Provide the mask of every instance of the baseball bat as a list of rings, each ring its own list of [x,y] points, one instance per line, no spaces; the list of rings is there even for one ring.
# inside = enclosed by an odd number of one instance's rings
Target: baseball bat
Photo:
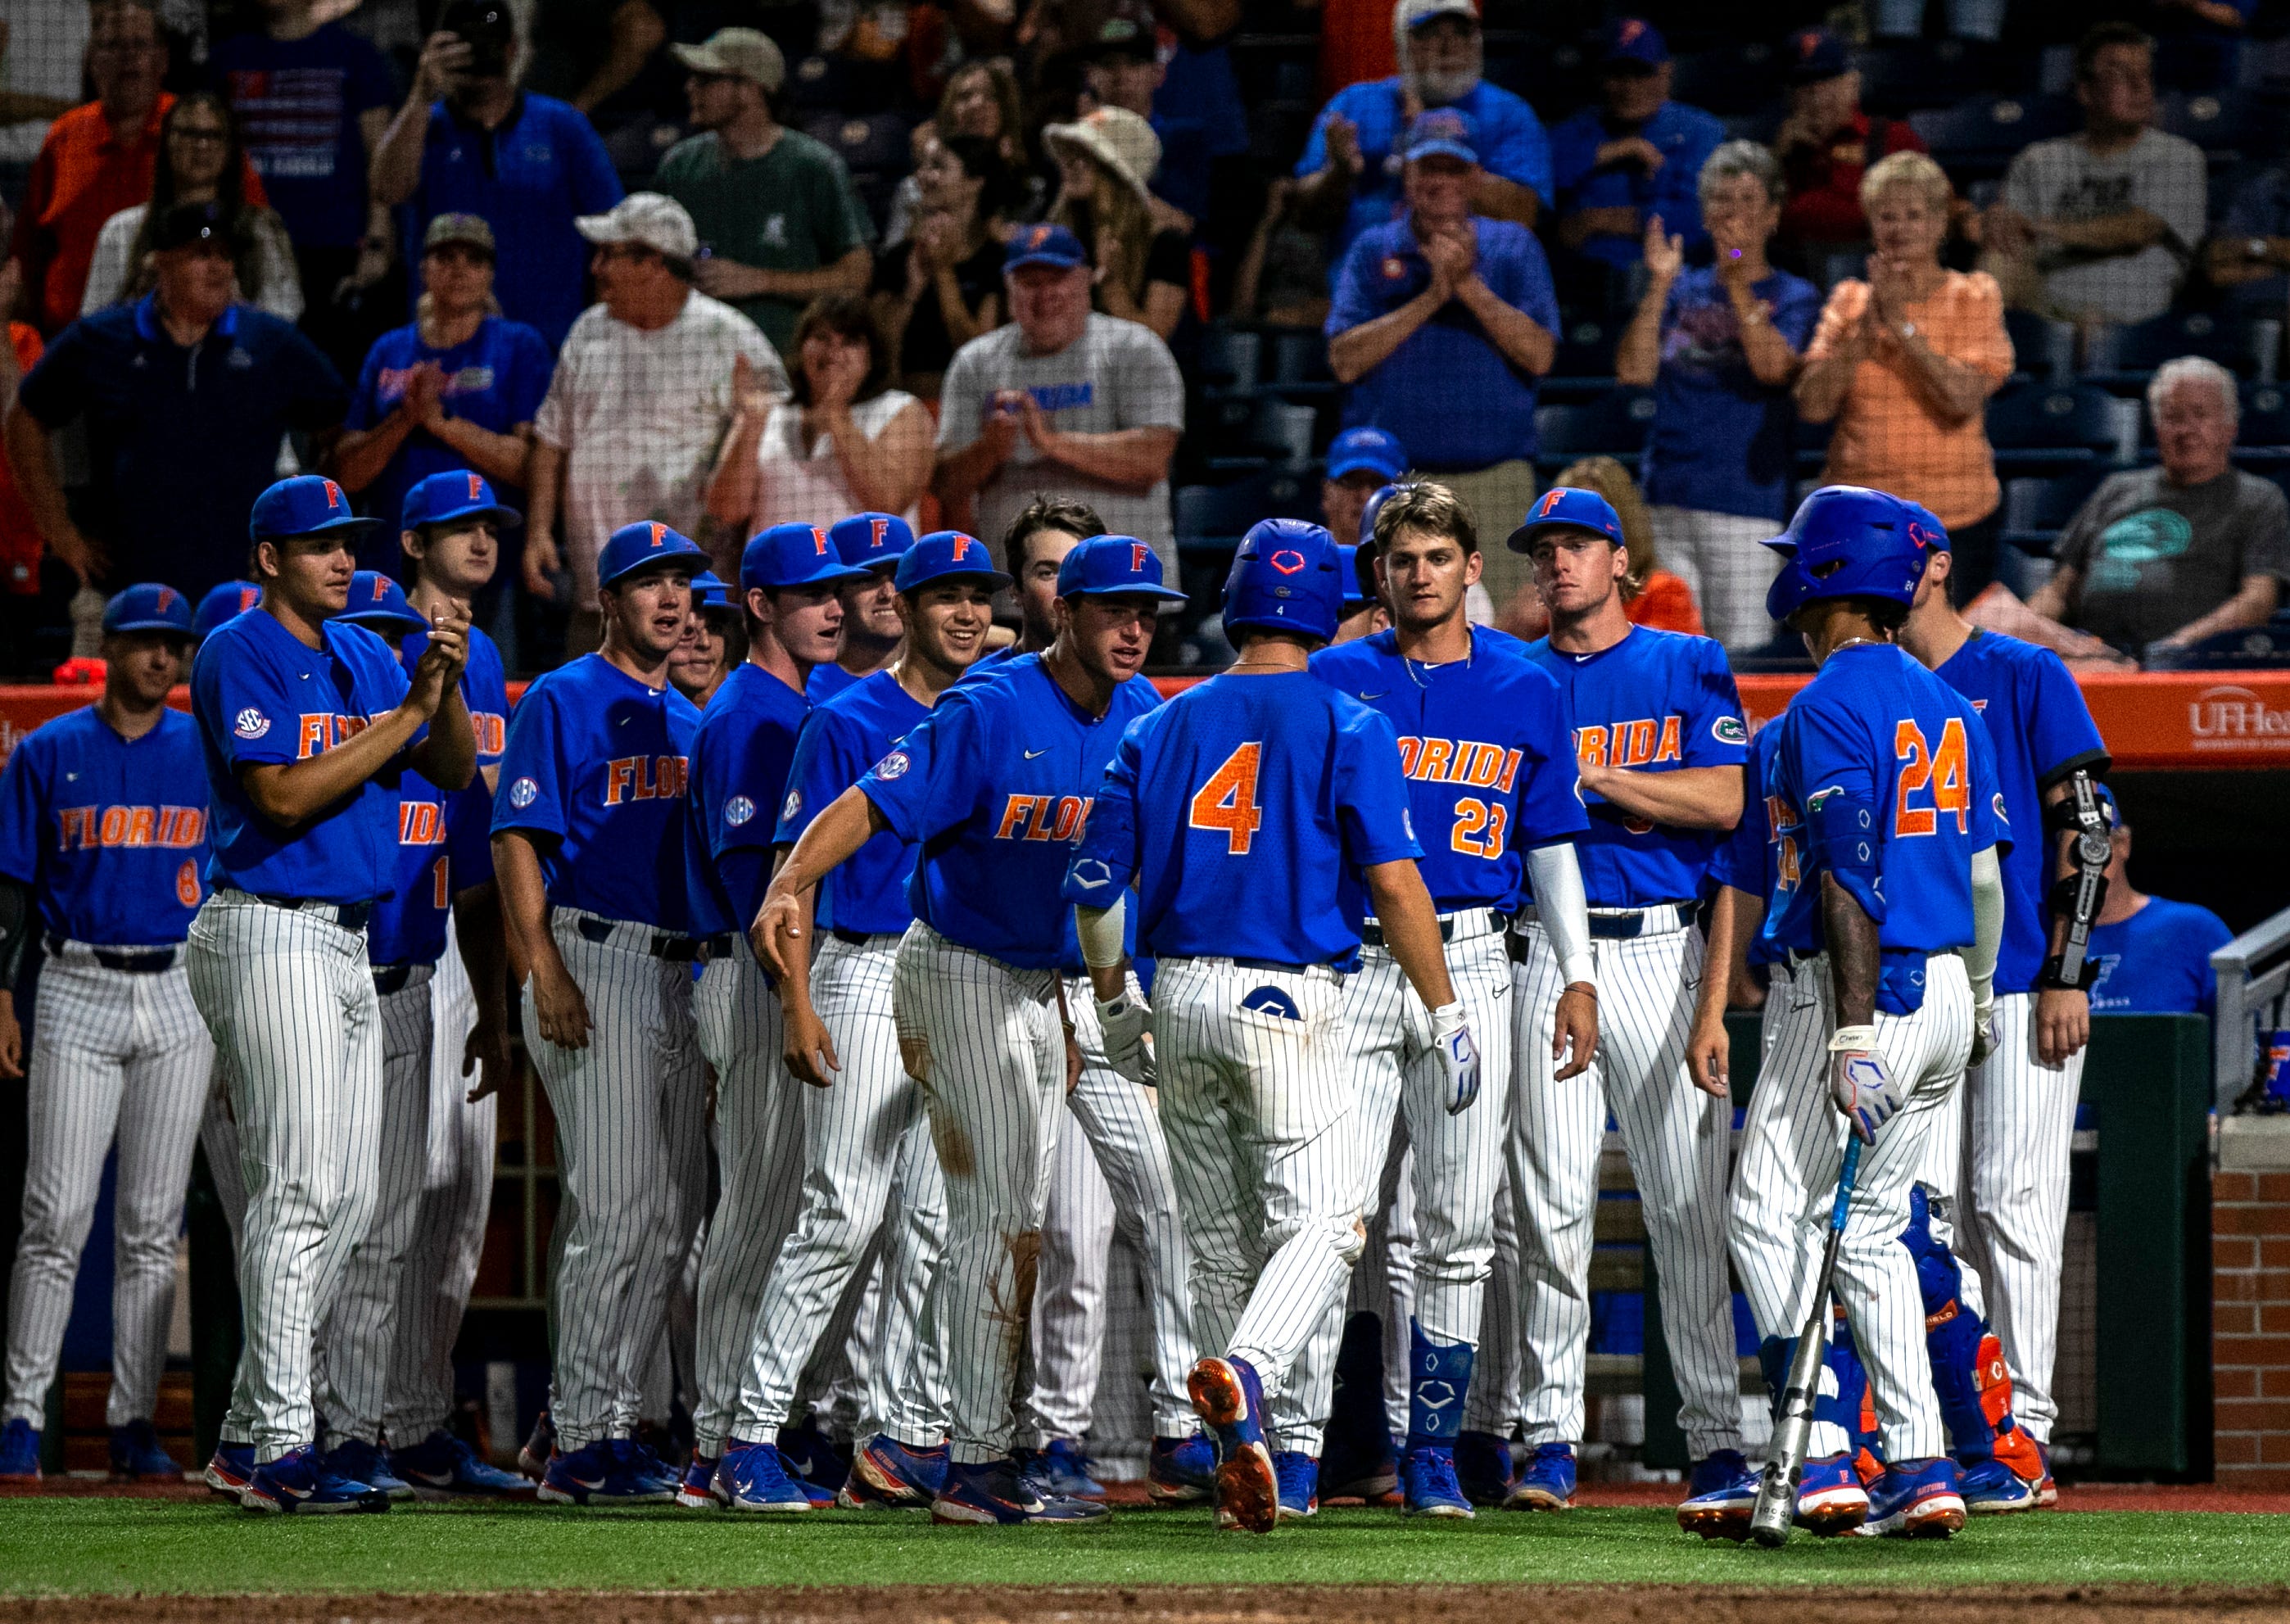
[[[1812,1305],[1789,1372],[1770,1457],[1761,1477],[1750,1525],[1752,1536],[1759,1546],[1776,1548],[1787,1541],[1792,1526],[1796,1495],[1804,1468],[1829,1340],[1831,1287],[1846,1224],[1847,1208],[1862,1149],[1862,1142],[1856,1135],[1848,1139]]]

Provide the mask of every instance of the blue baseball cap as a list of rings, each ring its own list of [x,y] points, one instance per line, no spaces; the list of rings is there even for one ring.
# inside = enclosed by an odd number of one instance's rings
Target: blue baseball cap
[[[950,530],[931,532],[917,540],[900,559],[893,584],[902,595],[939,580],[959,579],[981,580],[997,588],[1011,584],[1013,578],[994,567],[985,543],[964,532]]]
[[[1359,558],[1360,546],[1339,543],[1340,573],[1343,588],[1342,612],[1347,619],[1376,602],[1363,584]]]
[[[831,525],[827,532],[844,564],[867,571],[894,569],[902,555],[915,544],[915,535],[910,524],[900,516],[871,511],[850,516]]]
[[[1535,534],[1544,529],[1565,527],[1583,529],[1601,534],[1617,548],[1626,545],[1620,519],[1612,505],[1597,492],[1581,488],[1554,486],[1535,501],[1518,527],[1510,533],[1507,543],[1511,551],[1525,553],[1531,549]]]
[[[691,583],[696,606],[702,609],[725,607],[728,603],[731,586],[709,570],[703,570],[694,576]]]
[[[1409,132],[1405,148],[1405,161],[1413,162],[1430,156],[1448,156],[1475,165],[1480,163],[1469,119],[1450,107],[1429,109],[1418,116]]]
[[[131,586],[111,597],[106,604],[101,623],[104,633],[153,631],[173,633],[188,638],[195,636],[192,604],[182,593],[164,584],[146,583]]]
[[[406,530],[475,516],[490,516],[503,529],[523,524],[523,517],[516,510],[500,502],[488,482],[481,475],[463,469],[434,474],[414,484],[407,492],[402,506],[401,528]]]
[[[426,628],[428,622],[420,612],[412,610],[398,583],[384,572],[363,570],[355,572],[348,594],[348,607],[332,617],[378,630],[389,627],[401,627],[411,629]]]
[[[1852,64],[1848,47],[1840,36],[1826,28],[1814,27],[1798,30],[1790,36],[1784,44],[1785,78],[1791,86],[1801,86],[1832,78],[1849,71]]]
[[[659,521],[641,521],[620,527],[611,536],[601,553],[598,564],[598,585],[610,586],[634,572],[669,561],[687,561],[695,574],[707,569],[708,556],[705,551],[684,535]]]
[[[250,535],[255,540],[343,532],[363,532],[373,528],[378,521],[356,516],[342,489],[332,478],[305,474],[273,483],[256,500],[251,514]]]
[[[743,551],[740,571],[741,588],[769,590],[837,585],[842,581],[867,578],[872,572],[846,561],[835,532],[799,522],[774,525],[750,539]],[[896,563],[886,540],[885,563]],[[860,516],[860,519],[843,522],[847,526],[877,516]],[[904,531],[903,521],[889,521]],[[871,524],[861,528],[871,532]]]
[[[1334,438],[1327,452],[1325,477],[1338,481],[1355,472],[1373,471],[1389,483],[1400,479],[1407,468],[1406,451],[1397,437],[1386,430],[1370,426],[1360,426],[1344,430]]]
[[[1664,38],[1652,23],[1641,18],[1625,16],[1613,20],[1604,31],[1603,65],[1606,68],[1653,69],[1671,60]]]
[[[192,622],[193,634],[202,639],[228,621],[260,604],[263,588],[257,583],[244,580],[222,582],[208,591],[199,603]]]
[[[1070,550],[1061,563],[1057,579],[1057,596],[1143,596],[1180,603],[1187,601],[1187,594],[1165,585],[1163,564],[1151,547],[1133,537],[1109,534],[1084,540]]]
[[[1090,259],[1077,236],[1065,226],[1045,222],[1020,228],[1009,240],[1004,264],[1005,273],[1029,266],[1040,265],[1067,269],[1088,266]]]

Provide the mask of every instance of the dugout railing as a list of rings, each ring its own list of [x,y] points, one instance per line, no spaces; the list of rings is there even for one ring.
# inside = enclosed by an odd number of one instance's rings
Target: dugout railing
[[[2290,1026],[2284,1011],[2290,1001],[2290,909],[2282,910],[2229,942],[2210,956],[2217,988],[2214,1060],[2216,1109],[2223,1116],[2254,1085],[2262,1060],[2259,1044],[2260,1034]]]

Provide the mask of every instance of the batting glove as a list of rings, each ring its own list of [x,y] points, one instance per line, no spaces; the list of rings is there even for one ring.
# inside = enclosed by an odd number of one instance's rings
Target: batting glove
[[[1446,1110],[1452,1116],[1467,1109],[1474,1103],[1479,1093],[1481,1066],[1478,1052],[1465,1019],[1464,1006],[1458,1001],[1431,1011],[1435,1043],[1445,1081]]]
[[[1837,1108],[1854,1121],[1855,1133],[1866,1143],[1873,1144],[1879,1127],[1901,1108],[1903,1098],[1883,1057],[1876,1052],[1876,1028],[1872,1026],[1840,1027],[1830,1042],[1830,1090]]]
[[[1991,1000],[1980,1000],[1975,1002],[1974,1012],[1974,1038],[1968,1065],[1974,1067],[1981,1065],[1994,1051],[1998,1044],[1993,1023],[1993,1008]]]
[[[1107,1059],[1113,1069],[1125,1079],[1148,1086],[1157,1086],[1157,1077],[1149,1028],[1151,1012],[1147,1003],[1125,990],[1112,1001],[1095,1000]]]

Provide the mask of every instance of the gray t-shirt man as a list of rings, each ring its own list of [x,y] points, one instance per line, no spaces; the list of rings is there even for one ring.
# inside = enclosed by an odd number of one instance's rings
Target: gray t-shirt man
[[[2133,653],[2207,614],[2235,596],[2249,575],[2270,574],[2290,584],[2290,508],[2280,487],[2237,469],[2191,487],[2173,484],[2158,467],[2112,475],[2094,492],[2053,548],[2055,560],[2082,575],[2069,617],[2072,624]]]
[[[1058,430],[1090,435],[1156,427],[1182,432],[1185,393],[1177,364],[1164,341],[1142,324],[1092,313],[1079,339],[1061,351],[1040,355],[1027,354],[1022,330],[1013,322],[966,344],[955,355],[942,382],[938,446],[941,457],[974,443],[998,390],[1025,390]],[[1001,469],[975,493],[974,533],[996,546],[1013,518],[1039,492],[1078,500],[1093,508],[1111,533],[1133,535],[1154,547],[1171,581],[1178,578],[1169,490],[1165,479],[1142,494],[1107,485],[1048,460],[1021,434]]]
[[[2041,262],[2046,301],[2051,313],[2064,318],[2131,324],[2166,312],[2206,230],[2207,169],[2202,150],[2183,138],[2148,129],[2123,150],[2095,157],[2082,135],[2035,142],[2015,156],[2004,180],[2002,202],[2033,221],[2078,222],[2142,209],[2166,222],[2170,236],[2134,253],[2092,257],[2055,249],[2045,253]]]

